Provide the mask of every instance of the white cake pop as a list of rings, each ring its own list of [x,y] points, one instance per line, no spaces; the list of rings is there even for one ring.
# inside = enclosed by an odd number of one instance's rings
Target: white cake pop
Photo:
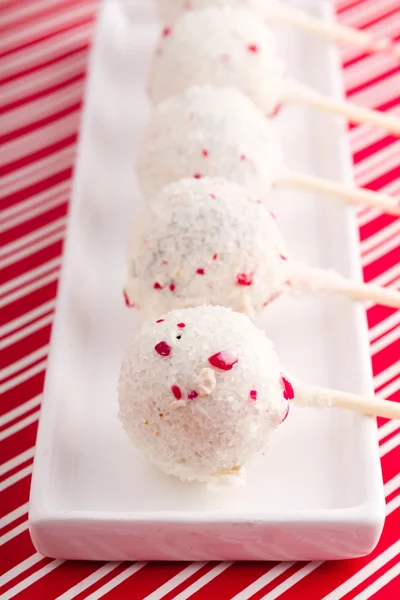
[[[161,19],[166,25],[170,25],[187,11],[203,9],[207,7],[221,7],[227,5],[239,8],[247,8],[256,12],[260,18],[270,21],[281,21],[331,39],[335,41],[342,41],[365,49],[370,52],[391,50],[395,55],[399,52],[391,39],[387,37],[378,38],[367,31],[362,31],[336,23],[324,21],[292,6],[288,6],[276,0],[158,0],[158,6]]]
[[[286,251],[274,218],[257,196],[253,195],[237,184],[218,179],[203,178],[198,180],[192,178],[173,183],[165,187],[143,210],[134,221],[128,255],[129,272],[128,283],[125,290],[130,302],[140,308],[144,317],[157,315],[174,309],[205,304],[222,305],[250,314],[261,311],[272,299],[284,291],[287,277],[283,263],[286,258]]]
[[[153,57],[149,80],[149,92],[155,104],[194,85],[208,84],[239,87],[267,116],[274,115],[282,102],[302,103],[330,112],[347,116],[351,121],[359,123],[368,122],[384,128],[396,134],[400,135],[400,119],[378,111],[366,109],[348,102],[332,99],[289,78],[285,72],[285,63],[278,55],[273,34],[266,25],[253,11],[225,6],[187,12],[171,27],[166,27]]]
[[[119,381],[119,416],[127,433],[135,445],[156,465],[164,472],[188,481],[209,481],[218,477],[227,477],[235,481],[244,476],[245,463],[266,446],[269,435],[287,416],[289,408],[287,400],[293,396],[289,381],[282,378],[279,362],[271,343],[261,331],[245,316],[220,307],[202,306],[194,309],[178,310],[144,324],[139,334],[128,347],[123,360]]]
[[[125,290],[126,304],[140,308],[144,317],[155,316],[170,310],[204,304],[222,305],[252,315],[259,313],[287,289],[307,294],[336,293],[346,294],[354,299],[371,300],[400,308],[400,293],[375,286],[354,283],[333,272],[313,268],[294,261],[288,256],[274,218],[260,199],[238,184],[218,179],[206,178],[198,179],[190,178],[168,185],[146,205],[134,221],[128,259],[128,280]]]

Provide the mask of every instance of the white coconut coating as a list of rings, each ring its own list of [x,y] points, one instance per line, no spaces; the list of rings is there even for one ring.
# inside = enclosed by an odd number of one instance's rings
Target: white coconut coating
[[[279,361],[271,343],[264,334],[245,316],[222,307],[201,306],[196,308],[175,311],[144,324],[140,332],[128,347],[122,362],[118,388],[119,396],[119,417],[132,442],[156,465],[164,472],[185,480],[208,481],[214,477],[227,475],[242,476],[245,463],[266,446],[269,434],[287,417],[288,408]],[[209,382],[204,391],[203,381]]]
[[[228,5],[239,8],[246,8],[256,11],[261,17],[265,18],[269,17],[273,9],[278,3],[274,0],[157,0],[160,17],[165,24],[171,24],[186,12],[192,10],[199,10],[208,7],[222,7]]]
[[[185,179],[168,185],[144,207],[134,220],[128,254],[128,281],[125,290],[130,302],[140,309],[145,318],[158,315],[171,310],[205,304],[221,305],[252,315],[262,311],[270,302],[284,291],[289,274],[285,247],[274,218],[260,199],[238,184],[219,179],[205,178],[201,179]]]
[[[283,99],[285,83],[284,76],[285,66],[283,60],[278,56],[273,35],[263,21],[253,11],[225,6],[220,8],[208,8],[201,10],[187,12],[170,27],[165,28],[153,58],[150,72],[149,89],[152,100],[156,104],[175,94],[194,86],[207,84],[236,87],[246,94],[267,116],[274,114]]]
[[[265,195],[279,178],[283,169],[283,159],[275,127],[251,101],[238,90],[231,88],[218,88],[209,86],[191,88],[182,94],[172,97],[156,107],[145,130],[140,150],[138,170],[140,185],[145,196],[152,196],[170,182],[187,177],[221,177],[244,185],[256,193]]]

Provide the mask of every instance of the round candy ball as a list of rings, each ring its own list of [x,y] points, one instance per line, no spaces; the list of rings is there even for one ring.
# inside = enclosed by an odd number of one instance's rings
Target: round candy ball
[[[174,309],[208,304],[225,306],[250,315],[260,312],[274,299],[284,291],[289,276],[285,245],[281,237],[274,218],[260,199],[238,184],[219,179],[206,178],[202,179],[185,179],[168,185],[144,207],[133,223],[128,254],[128,281],[125,291],[130,303],[136,305],[145,317],[155,316]]]
[[[275,127],[251,101],[238,90],[231,88],[217,88],[209,86],[191,88],[181,95],[175,96],[156,107],[143,136],[139,158],[138,172],[140,185],[145,196],[152,196],[170,182],[187,177],[200,178],[205,176],[220,177],[242,184],[259,194],[266,194],[283,171],[283,159]]]
[[[265,447],[269,436],[288,415],[288,403],[278,358],[269,339],[245,316],[222,307],[201,306],[196,308],[174,311],[144,324],[140,332],[127,348],[122,364],[119,381],[119,416],[125,430],[134,444],[163,472],[188,481],[208,481],[226,475],[234,480],[244,475],[243,468],[251,458]]]
[[[150,71],[149,86],[150,96],[156,105],[160,102],[195,85],[207,84],[236,87],[246,94],[268,117],[275,113],[283,99],[285,63],[278,55],[274,36],[259,16],[250,10],[225,6],[221,8],[209,8],[187,12],[170,27],[165,28],[153,58]]]

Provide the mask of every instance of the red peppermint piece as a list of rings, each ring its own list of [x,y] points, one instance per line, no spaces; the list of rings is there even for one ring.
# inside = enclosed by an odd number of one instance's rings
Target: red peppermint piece
[[[205,272],[204,268],[200,268],[196,270],[196,273],[200,275],[204,275],[205,273]]]
[[[174,283],[171,283],[169,287],[170,291],[172,292],[174,291],[176,286],[175,285]]]
[[[178,327],[182,329],[186,327],[185,323],[181,322],[182,323],[178,323],[177,326]]]
[[[165,27],[162,31],[162,36],[165,37],[169,36],[171,34],[172,30],[170,27]]]
[[[284,255],[280,254],[279,256],[283,261],[287,261],[288,260]]]
[[[208,157],[209,155],[209,154],[208,150],[204,149],[203,148],[202,153],[203,157]]]
[[[135,304],[130,300],[128,295],[126,291],[127,290],[123,290],[123,295],[125,303],[125,305],[129,308],[137,308]]]
[[[165,357],[170,355],[172,349],[170,345],[165,341],[161,341],[154,347],[155,351],[160,355]]]
[[[191,391],[188,395],[188,399],[191,400],[193,400],[198,397],[198,393],[195,391]]]
[[[246,156],[247,155],[243,154],[240,156],[240,160],[242,161],[246,160]]]
[[[160,319],[155,322],[158,323],[164,322],[164,319]]]
[[[250,44],[247,46],[247,50],[251,53],[257,53],[259,52],[259,48],[257,44]]]
[[[216,199],[216,198],[215,194],[211,193],[209,195],[212,199]]]
[[[283,391],[283,395],[286,400],[292,400],[295,396],[293,387],[291,383],[283,376],[281,378],[281,383]]]
[[[199,173],[196,173],[192,176],[196,179],[199,179],[203,176]]]
[[[251,286],[253,282],[253,275],[252,273],[248,274],[244,273],[240,273],[236,275],[237,282],[238,284],[244,286]]]
[[[249,395],[250,395],[251,400],[255,401],[257,400],[257,396],[258,394],[257,390],[253,389],[251,390]]]
[[[213,260],[217,260],[218,256],[216,252],[213,256]]]
[[[272,111],[268,116],[268,118],[272,118],[278,115],[280,112],[282,108],[282,103],[278,103],[274,108]]]
[[[281,421],[281,425],[287,418],[289,413],[290,408],[289,406],[289,402],[287,405],[286,411]]]
[[[182,398],[182,393],[180,387],[176,385],[172,385],[171,388],[171,390],[175,398],[178,400]]]
[[[163,289],[163,285],[162,287],[161,284],[159,282],[155,282],[153,286],[153,288],[159,290]]]
[[[213,355],[208,358],[208,362],[214,367],[221,370],[227,371],[231,370],[236,363],[238,363],[238,358],[237,353],[233,351],[228,350],[226,351],[221,351]]]

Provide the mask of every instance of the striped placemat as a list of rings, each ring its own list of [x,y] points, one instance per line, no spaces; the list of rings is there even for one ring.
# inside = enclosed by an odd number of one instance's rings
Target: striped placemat
[[[323,563],[107,563],[71,563],[44,558],[35,552],[28,533],[27,512],[31,471],[66,222],[89,48],[97,6],[96,0],[0,0],[0,237],[1,243],[0,350],[0,518],[0,597],[36,600],[99,598],[142,600],[174,599],[219,600],[301,599],[310,600],[368,599],[393,600],[400,596],[400,423],[381,420],[378,429],[387,503],[387,520],[381,540],[371,556],[354,560]],[[377,108],[400,116],[400,66],[391,55],[367,55],[347,47],[343,51],[344,80],[349,98],[362,105]],[[400,140],[375,128],[365,125],[350,127],[349,136],[354,159],[354,171],[357,184],[396,195],[400,193]],[[365,280],[398,288],[400,283],[400,220],[370,209],[359,210],[361,249]],[[400,401],[400,311],[374,306],[368,309],[371,349],[376,391],[386,398]],[[400,0],[336,0],[340,22],[400,39]]]

